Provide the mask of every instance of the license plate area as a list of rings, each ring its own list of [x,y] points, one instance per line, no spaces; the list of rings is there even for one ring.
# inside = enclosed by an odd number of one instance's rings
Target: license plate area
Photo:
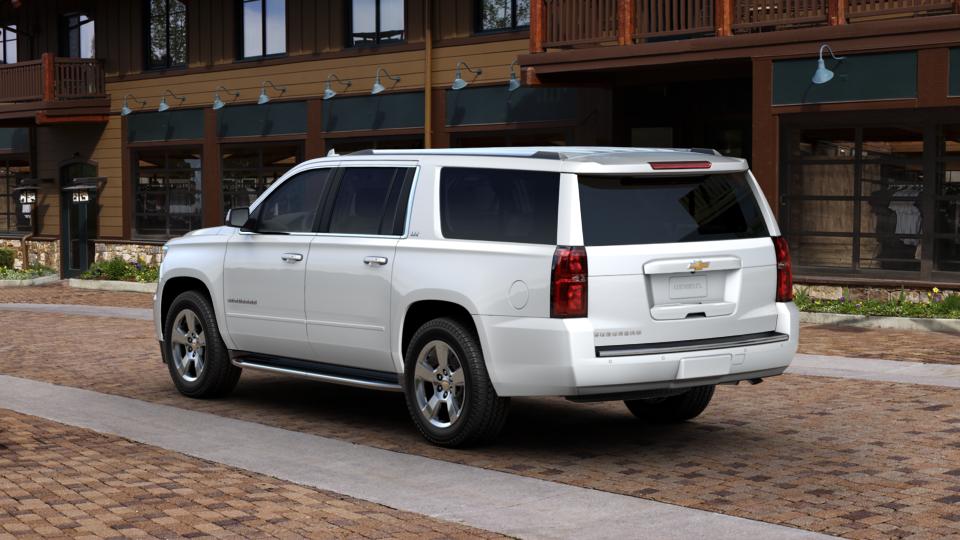
[[[706,275],[694,275],[692,276],[674,276],[669,278],[668,283],[668,297],[673,300],[680,300],[706,298],[709,296],[709,283]]]

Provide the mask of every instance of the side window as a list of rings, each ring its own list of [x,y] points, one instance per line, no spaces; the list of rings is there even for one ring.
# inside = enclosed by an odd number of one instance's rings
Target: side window
[[[344,170],[332,208],[329,229],[329,233],[381,235],[398,235],[402,233],[409,188],[408,168],[375,167],[351,167]]]
[[[440,190],[440,207],[442,232],[445,238],[540,244],[556,244],[557,229],[559,194],[559,174],[547,172],[464,168],[444,168],[441,173]]]
[[[313,232],[323,195],[330,181],[331,169],[316,169],[303,172],[287,180],[274,191],[257,209],[257,232],[266,233]]]

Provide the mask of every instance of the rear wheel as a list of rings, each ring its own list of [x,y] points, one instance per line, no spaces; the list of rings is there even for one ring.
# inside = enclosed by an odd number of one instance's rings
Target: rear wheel
[[[646,421],[657,423],[677,423],[686,421],[696,417],[702,413],[710,403],[715,389],[715,385],[707,385],[693,388],[681,394],[667,397],[630,400],[623,401],[627,407],[636,417]]]
[[[176,297],[168,310],[164,326],[164,355],[172,380],[180,393],[191,398],[207,398],[224,396],[234,389],[242,370],[231,363],[227,349],[221,338],[212,306],[205,296],[195,291],[187,291]]]
[[[497,436],[506,419],[510,399],[498,397],[490,382],[478,341],[473,333],[452,319],[440,318],[425,323],[412,338],[405,357],[404,387],[407,407],[415,423],[425,438],[433,444],[448,447],[463,447],[491,440]]]

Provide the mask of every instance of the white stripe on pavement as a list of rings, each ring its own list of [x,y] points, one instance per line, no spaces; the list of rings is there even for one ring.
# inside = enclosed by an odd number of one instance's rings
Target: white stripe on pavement
[[[522,538],[628,538],[796,539],[829,537],[802,530],[636,498],[394,452],[209,414],[20,378],[0,375],[0,407],[74,426],[86,428],[308,486],[331,491],[420,514]]]
[[[841,378],[951,387],[960,389],[960,365],[936,364],[892,360],[870,359],[815,355],[797,354],[786,372],[799,375],[832,377]]]
[[[100,306],[64,304],[41,304],[19,303],[0,303],[0,311],[17,311],[43,313],[121,318],[153,321],[153,314],[152,309]]]

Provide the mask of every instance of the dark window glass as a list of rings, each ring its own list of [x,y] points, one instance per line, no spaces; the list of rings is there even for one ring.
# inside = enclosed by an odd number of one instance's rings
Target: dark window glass
[[[0,25],[0,63],[5,64],[12,64],[17,63],[17,38],[16,25]]]
[[[158,69],[187,65],[187,45],[186,8],[184,3],[179,0],[147,0],[148,26],[147,68]]]
[[[20,204],[18,194],[14,190],[19,180],[29,176],[30,172],[29,162],[25,159],[9,158],[0,158],[0,234],[27,231],[31,230],[31,225],[29,211],[30,205]]]
[[[582,223],[585,244],[589,246],[690,242],[761,237],[769,234],[759,205],[744,173],[716,174],[695,177],[667,178],[598,176],[579,178]]]
[[[530,26],[530,0],[479,0],[479,31],[508,30]]]
[[[301,149],[299,144],[285,145],[225,146],[222,156],[222,182],[224,211],[236,207],[248,207],[273,183],[300,161]]]
[[[316,169],[303,172],[285,181],[256,209],[257,217],[257,232],[266,233],[279,233],[310,232],[314,231],[321,202],[330,180],[331,169]]]
[[[441,173],[440,202],[442,233],[446,238],[539,244],[556,244],[559,194],[559,174],[546,172],[509,170],[460,168],[444,168]]]
[[[352,0],[350,44],[358,46],[401,42],[405,40],[405,19],[404,0]]]
[[[64,16],[62,22],[61,55],[74,58],[95,58],[96,54],[95,47],[95,21],[85,14],[76,13]]]
[[[397,230],[397,213],[398,204],[406,205],[406,200],[399,202],[407,169],[401,169],[385,167],[351,167],[346,168],[340,182],[336,198],[333,205],[329,228],[329,233],[379,235],[397,235],[403,232]]]
[[[135,236],[166,238],[181,235],[201,226],[201,154],[199,149],[182,150],[147,150],[135,152],[134,159],[136,170],[134,176],[135,183],[134,232]]]
[[[243,49],[242,58],[250,58],[268,55],[282,54],[286,52],[286,0],[243,0],[242,5],[243,16],[242,21]]]

